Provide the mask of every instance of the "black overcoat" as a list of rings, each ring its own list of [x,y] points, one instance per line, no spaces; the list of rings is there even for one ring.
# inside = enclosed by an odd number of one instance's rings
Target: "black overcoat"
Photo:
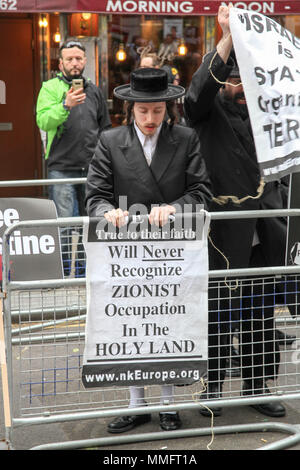
[[[196,204],[201,204],[207,209],[211,200],[210,183],[207,173],[205,163],[200,151],[200,143],[195,130],[179,125],[170,126],[164,121],[157,142],[156,149],[149,167],[144,156],[143,150],[133,125],[118,127],[102,132],[88,171],[86,191],[86,204],[88,216],[98,217],[103,216],[104,212],[120,206],[119,198],[123,195],[127,197],[126,209],[137,203],[145,205],[149,212],[152,204],[176,204],[178,210],[183,209],[184,204],[188,204],[191,210],[195,210]]]
[[[196,130],[200,139],[202,151],[212,185],[213,197],[233,195],[241,198],[248,195],[256,196],[260,181],[260,173],[255,153],[255,147],[252,155],[247,152],[239,137],[233,129],[231,122],[223,106],[219,91],[221,86],[212,76],[208,69],[215,51],[205,56],[204,60],[193,76],[191,83],[186,95],[184,104],[185,114],[188,124]],[[267,218],[263,219],[225,220],[211,222],[211,237],[217,248],[223,252],[228,259],[230,268],[248,267],[255,228],[264,251],[267,266],[284,265],[285,258],[286,222],[284,218]],[[255,200],[249,199],[240,205],[230,202],[225,205],[219,205],[213,202],[210,207],[210,212],[221,211],[230,211],[272,209],[279,209],[284,208],[283,196],[286,189],[279,180],[265,185],[264,191],[261,197]],[[229,75],[232,67],[224,63],[217,53],[212,63],[212,73],[223,83]],[[226,269],[225,259],[210,244],[210,269]]]

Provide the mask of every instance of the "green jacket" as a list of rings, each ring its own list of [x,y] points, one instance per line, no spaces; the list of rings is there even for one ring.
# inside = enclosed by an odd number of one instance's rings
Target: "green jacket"
[[[84,91],[86,95],[85,102],[74,107],[69,111],[65,110],[63,106],[63,101],[71,84],[60,72],[57,77],[44,82],[40,91],[37,102],[37,124],[39,128],[47,132],[47,145],[45,157],[47,160],[48,169],[64,171],[77,170],[86,170],[93,155],[99,137],[102,130],[108,127],[112,127],[107,106],[100,88],[91,82],[90,80],[84,79]]]
[[[47,160],[52,142],[58,130],[67,119],[70,113],[70,111],[65,110],[62,103],[70,86],[65,81],[56,78],[44,82],[37,101],[37,124],[39,128],[47,132],[47,145],[45,157]]]

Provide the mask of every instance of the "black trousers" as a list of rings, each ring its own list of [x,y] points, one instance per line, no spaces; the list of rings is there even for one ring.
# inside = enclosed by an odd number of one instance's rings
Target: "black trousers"
[[[266,380],[277,378],[280,360],[279,346],[275,338],[274,309],[276,302],[276,289],[273,280],[261,278],[246,279],[240,278],[238,288],[234,290],[229,289],[226,285],[224,280],[212,281],[208,293],[209,302],[208,347],[208,383],[222,386],[228,366],[227,359],[230,355],[230,348],[235,323],[239,325],[239,331],[242,372],[242,378],[248,382],[251,388],[261,387]],[[250,267],[259,267],[265,265],[264,255],[261,246],[258,245],[252,249]],[[235,282],[231,281],[231,289]]]

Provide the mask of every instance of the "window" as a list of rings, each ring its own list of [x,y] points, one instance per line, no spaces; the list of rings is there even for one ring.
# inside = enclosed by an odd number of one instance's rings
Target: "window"
[[[144,15],[112,15],[108,22],[108,42],[109,98],[113,99],[112,114],[113,125],[121,125],[123,118],[123,103],[113,97],[113,89],[117,86],[128,83],[130,72],[139,66],[141,50],[146,47],[159,54],[166,64],[170,65],[178,70],[180,78],[180,84],[186,88],[189,84],[193,74],[201,63],[203,55],[215,46],[215,17],[194,16],[176,17],[150,16]],[[117,60],[116,55],[120,48],[126,52],[126,59],[121,61]],[[186,47],[186,54],[181,57],[178,53],[178,46],[183,41]]]

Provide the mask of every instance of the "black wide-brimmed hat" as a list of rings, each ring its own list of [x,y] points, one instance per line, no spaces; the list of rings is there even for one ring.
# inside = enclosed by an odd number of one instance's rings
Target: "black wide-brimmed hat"
[[[173,85],[168,83],[168,76],[165,70],[153,68],[141,68],[134,71],[130,74],[130,84],[123,85],[119,86],[114,89],[114,94],[117,98],[128,101],[143,102],[157,102],[174,100],[184,95],[185,89],[178,85]]]

